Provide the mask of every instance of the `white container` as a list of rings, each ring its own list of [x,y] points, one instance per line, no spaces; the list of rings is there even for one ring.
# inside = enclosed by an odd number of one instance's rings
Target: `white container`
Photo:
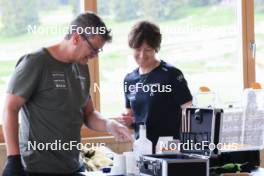
[[[136,140],[135,141],[133,145],[133,153],[135,154],[135,158],[136,162],[139,162],[141,156],[146,155],[152,154],[152,143],[151,141],[147,139],[146,134],[146,126],[144,125],[140,125],[139,134],[139,138]],[[136,175],[139,175],[139,168],[137,164],[135,170],[134,174]]]
[[[173,141],[173,137],[171,136],[160,136],[156,145],[155,149],[155,151],[156,149],[155,154],[163,154],[164,148],[168,150],[169,146],[168,145],[169,141]]]
[[[126,175],[130,175],[137,174],[137,165],[136,158],[134,152],[124,152],[124,153],[126,160]]]
[[[125,155],[115,154],[114,156],[113,167],[111,169],[111,174],[116,175],[125,175],[126,173],[126,160]]]
[[[193,100],[193,104],[195,107],[206,108],[210,107],[214,107],[218,106],[219,102],[218,101],[217,96],[215,92],[211,92],[211,91],[209,92],[199,92],[194,95]]]
[[[243,129],[242,139],[242,143],[247,146],[252,146],[260,148],[263,148],[264,144],[264,94],[264,90],[262,89],[255,89],[249,88],[251,89],[245,89],[244,94],[243,103],[244,107],[243,114],[243,125],[242,129]]]
[[[152,143],[151,141],[147,139],[146,134],[146,126],[144,125],[140,125],[139,134],[139,138],[134,142],[133,146],[133,150],[135,154],[136,158],[136,160],[139,160],[139,157],[143,155],[152,154]]]

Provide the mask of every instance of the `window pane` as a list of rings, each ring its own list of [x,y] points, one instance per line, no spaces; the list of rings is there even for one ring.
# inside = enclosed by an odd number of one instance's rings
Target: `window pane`
[[[159,58],[172,64],[183,71],[193,95],[197,92],[200,86],[207,86],[213,91],[217,93],[220,100],[224,104],[240,100],[243,87],[242,60],[239,56],[239,34],[237,26],[237,0],[181,0],[177,1],[173,0],[148,0],[144,1],[132,0],[117,1],[111,0],[108,1],[98,0],[98,11],[111,29],[113,33],[113,43],[108,45],[100,57],[101,102],[101,106],[102,112],[110,116],[118,114],[124,109],[124,102],[122,85],[125,74],[137,67],[136,66],[131,51],[128,47],[127,42],[127,37],[128,33],[135,22],[146,19],[153,21],[159,25],[162,32],[163,38],[161,50],[158,55]]]
[[[67,26],[75,14],[79,13],[80,5],[80,1],[72,0],[56,0],[52,1],[38,0],[39,1],[31,0],[22,0],[16,1],[0,0],[0,73],[0,111],[2,112],[6,87],[9,79],[17,61],[24,54],[40,49],[42,47],[48,46],[62,40],[67,29]]]
[[[259,82],[264,86],[264,76],[263,78],[264,72],[264,33],[263,29],[264,25],[264,1],[262,0],[255,0],[255,39],[257,48],[256,53],[256,81]]]

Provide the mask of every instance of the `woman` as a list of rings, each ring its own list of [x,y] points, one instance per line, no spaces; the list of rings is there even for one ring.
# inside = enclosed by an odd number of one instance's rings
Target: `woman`
[[[162,60],[159,60],[156,55],[160,48],[161,42],[161,35],[159,27],[152,23],[147,21],[143,21],[138,23],[134,26],[129,34],[128,44],[133,51],[133,55],[138,66],[133,72],[127,74],[124,80],[124,88],[126,104],[126,113],[123,113],[121,120],[128,126],[134,125],[136,138],[138,137],[139,123],[145,123],[147,128],[147,138],[151,140],[153,144],[153,148],[156,145],[157,141],[160,136],[174,136],[174,138],[179,139],[180,135],[181,113],[183,108],[191,104],[192,96],[182,73],[180,70]]]

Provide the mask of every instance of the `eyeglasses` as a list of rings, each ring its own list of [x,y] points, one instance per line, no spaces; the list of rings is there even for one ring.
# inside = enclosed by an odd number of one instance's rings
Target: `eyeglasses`
[[[88,40],[88,37],[87,39],[84,35],[83,37],[87,42],[90,47],[91,47],[94,54],[98,54],[98,53],[103,51],[103,48],[98,48],[94,47],[92,43]]]

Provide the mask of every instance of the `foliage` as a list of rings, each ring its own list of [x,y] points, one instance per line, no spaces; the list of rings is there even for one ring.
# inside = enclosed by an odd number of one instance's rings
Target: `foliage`
[[[26,32],[27,30],[27,26],[30,24],[38,24],[39,19],[38,14],[37,5],[37,1],[33,0],[1,0],[0,3],[1,18],[2,26],[3,24],[1,33],[5,35],[10,36],[22,34]]]

